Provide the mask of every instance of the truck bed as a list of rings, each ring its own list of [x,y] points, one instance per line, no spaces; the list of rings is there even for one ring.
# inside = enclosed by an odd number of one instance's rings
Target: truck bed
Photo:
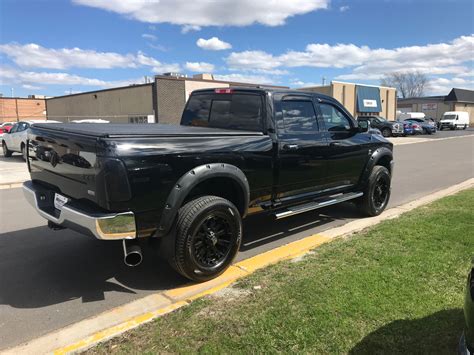
[[[40,128],[41,130],[54,131],[58,131],[85,136],[101,138],[145,137],[182,136],[193,136],[197,135],[202,136],[260,136],[264,134],[260,132],[222,129],[203,127],[196,127],[175,125],[157,124],[109,124],[87,123],[50,123],[46,124],[34,124],[35,128]]]

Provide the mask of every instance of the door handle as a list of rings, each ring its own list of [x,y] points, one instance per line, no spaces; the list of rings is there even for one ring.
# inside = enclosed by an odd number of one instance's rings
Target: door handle
[[[288,150],[296,150],[298,149],[298,145],[296,144],[285,144],[283,147],[283,149]]]
[[[331,141],[330,146],[334,147],[338,147],[343,145],[342,143],[338,142],[332,142]]]

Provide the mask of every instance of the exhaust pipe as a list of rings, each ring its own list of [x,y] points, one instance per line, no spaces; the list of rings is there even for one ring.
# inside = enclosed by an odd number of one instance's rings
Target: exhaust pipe
[[[129,240],[124,239],[123,242],[124,259],[124,263],[128,266],[133,267],[140,265],[143,259],[141,248],[138,242],[139,241],[135,239]]]

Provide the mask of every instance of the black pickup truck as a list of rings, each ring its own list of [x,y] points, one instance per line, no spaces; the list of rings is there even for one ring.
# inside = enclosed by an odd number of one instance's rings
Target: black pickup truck
[[[142,258],[139,240],[150,237],[160,245],[160,252],[179,273],[192,280],[201,281],[211,279],[224,271],[231,263],[239,249],[242,236],[242,219],[250,214],[267,213],[279,219],[349,200],[356,202],[365,215],[372,216],[380,214],[388,204],[393,163],[392,144],[379,135],[367,133],[367,125],[361,127],[337,101],[327,96],[302,91],[235,88],[194,91],[187,103],[179,126],[155,124],[132,125],[128,124],[34,124],[28,134],[28,165],[32,179],[24,184],[25,196],[52,229],[67,228],[105,240],[119,240],[123,242],[126,265],[138,265]]]

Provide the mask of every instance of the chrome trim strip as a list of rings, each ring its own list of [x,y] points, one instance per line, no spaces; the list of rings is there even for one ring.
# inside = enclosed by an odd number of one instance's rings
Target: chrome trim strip
[[[361,192],[354,193],[344,194],[338,197],[333,198],[319,203],[315,202],[309,203],[291,208],[285,211],[275,214],[276,219],[280,219],[292,216],[298,214],[321,208],[342,202],[357,198],[362,196],[364,194]]]
[[[91,215],[70,206],[66,203],[63,207],[58,218],[47,213],[40,208],[38,202],[37,194],[30,181],[23,183],[23,191],[26,199],[36,210],[42,217],[58,225],[63,226],[81,232],[81,227],[87,230],[98,239],[105,240],[135,239],[137,236],[134,212],[127,212],[107,214],[102,213]]]

